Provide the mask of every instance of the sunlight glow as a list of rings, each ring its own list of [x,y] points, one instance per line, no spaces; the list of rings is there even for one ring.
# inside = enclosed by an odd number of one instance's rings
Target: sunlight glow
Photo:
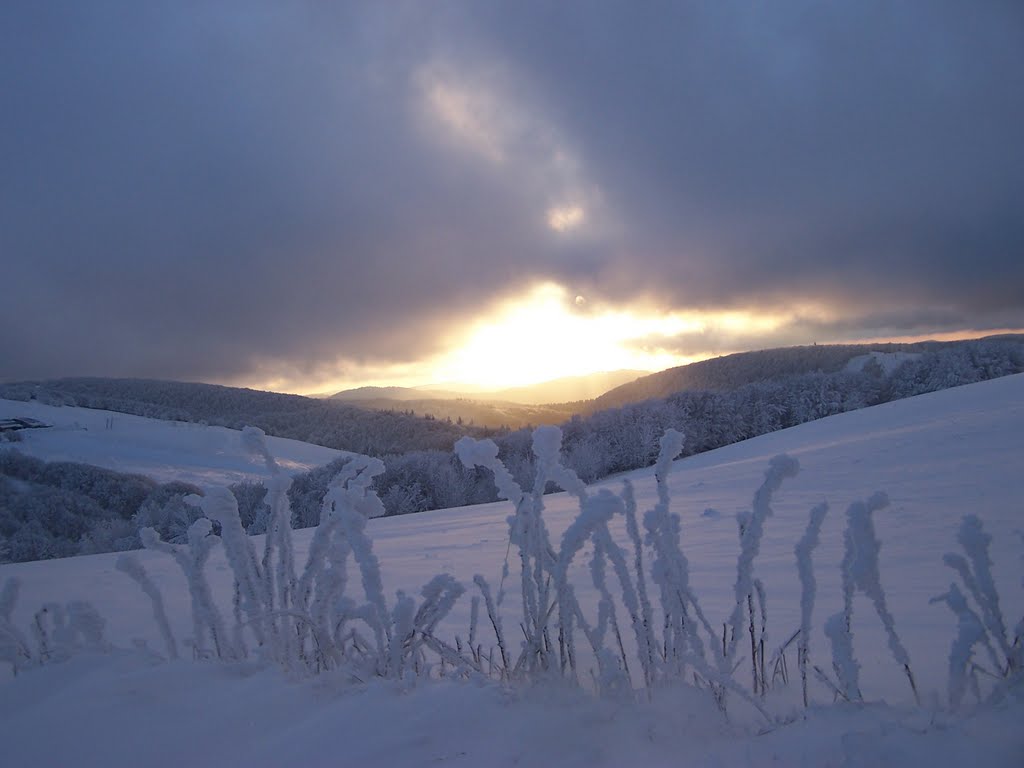
[[[670,352],[641,341],[703,332],[710,327],[767,333],[783,324],[786,318],[738,311],[720,312],[665,312],[646,307],[582,309],[586,302],[555,283],[542,283],[523,296],[503,303],[488,317],[472,324],[462,339],[457,341],[454,350],[434,361],[432,378],[436,381],[457,382],[484,388],[498,388],[525,385],[562,377],[622,369],[655,371],[697,360]]]
[[[509,127],[502,124],[498,107],[491,95],[484,91],[476,90],[433,79],[425,88],[428,101],[435,116],[461,144],[498,165],[505,160],[505,146],[508,142]]]
[[[575,205],[567,205],[569,206],[556,207],[549,209],[547,213],[548,224],[551,229],[558,232],[565,232],[578,228],[583,221],[585,213],[582,207]]]

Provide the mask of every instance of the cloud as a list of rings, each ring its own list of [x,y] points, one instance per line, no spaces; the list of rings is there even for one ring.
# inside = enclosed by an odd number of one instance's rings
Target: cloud
[[[642,304],[677,311],[821,306],[831,311],[826,329],[806,320],[771,338],[917,331],[1024,326],[1024,218],[1021,214],[1024,122],[1024,15],[1012,4],[773,4],[762,9],[731,3],[646,7],[596,3],[278,5],[258,2],[196,6],[159,2],[135,5],[13,4],[0,8],[0,135],[5,154],[0,193],[0,241],[6,290],[0,306],[0,376],[127,375],[209,380],[307,382],[401,370],[448,348],[455,327],[540,281],[554,281],[602,306]],[[675,340],[679,350],[713,342],[763,346],[767,336],[711,331]]]
[[[700,359],[740,351],[826,343],[855,343],[877,340],[941,339],[993,335],[1024,328],[1024,312],[994,313],[969,315],[957,310],[917,310],[860,314],[841,313],[828,317],[803,315],[798,312],[769,325],[760,327],[716,323],[713,319],[697,330],[673,334],[650,335],[632,340],[632,346],[651,354],[675,355]]]

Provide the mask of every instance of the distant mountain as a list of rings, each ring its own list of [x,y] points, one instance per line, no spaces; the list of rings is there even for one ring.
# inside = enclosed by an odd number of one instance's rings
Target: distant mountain
[[[342,391],[332,395],[332,399],[356,402],[363,402],[383,400],[404,401],[447,400],[472,400],[478,402],[514,403],[524,405],[539,405],[576,402],[593,399],[615,387],[643,376],[646,372],[633,370],[620,370],[570,377],[565,377],[530,385],[490,391],[460,391],[428,385],[423,387],[411,388],[390,386],[386,387],[368,386]]]
[[[365,386],[341,391],[325,397],[336,400],[349,401],[375,401],[379,400],[398,401],[419,401],[439,399],[453,399],[473,397],[478,396],[459,392],[440,390],[426,390],[422,389],[396,386]]]
[[[566,377],[532,385],[505,389],[489,393],[486,398],[524,404],[539,404],[566,403],[594,399],[610,390],[647,374],[647,372],[634,370],[619,370],[615,371],[595,373],[582,376]]]

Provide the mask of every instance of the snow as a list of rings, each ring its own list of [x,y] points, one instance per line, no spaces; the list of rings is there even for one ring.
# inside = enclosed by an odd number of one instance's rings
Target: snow
[[[928,599],[947,593],[957,574],[942,563],[942,554],[955,549],[963,515],[976,514],[990,537],[991,577],[1009,625],[1024,614],[1020,528],[1024,527],[1024,378],[1021,374],[827,418],[675,462],[668,483],[689,565],[689,583],[712,623],[726,621],[733,606],[739,542],[734,515],[747,511],[772,457],[784,452],[799,460],[801,471],[774,494],[752,574],[765,584],[771,638],[787,638],[801,625],[801,589],[793,548],[805,532],[810,509],[825,500],[837,511],[884,491],[891,504],[874,512],[879,574],[921,693],[922,707],[915,706],[903,671],[888,652],[885,631],[866,596],[856,595],[852,638],[865,705],[836,704],[817,679],[808,681],[812,706],[804,712],[795,678],[769,707],[792,712],[794,722],[758,736],[759,722],[739,712],[726,724],[708,695],[687,689],[660,690],[652,701],[625,704],[558,687],[509,690],[496,684],[443,681],[352,685],[326,674],[308,681],[289,681],[276,669],[261,665],[157,661],[141,650],[84,655],[0,682],[0,735],[5,765],[480,765],[957,765],[1016,766],[1024,762],[1024,691],[1003,704],[960,716],[947,713],[950,647],[959,632],[955,612]],[[498,585],[507,553],[509,501],[367,521],[386,595],[413,594],[443,571],[470,588],[475,573]],[[26,629],[35,610],[47,601],[90,600],[107,621],[107,637],[122,647],[141,637],[156,651],[165,648],[149,598],[116,565],[116,554],[0,566],[0,580],[16,575],[23,584],[13,620]],[[841,564],[845,515],[826,516],[813,562],[817,590],[812,621],[811,662],[829,669],[824,619],[842,608]],[[179,640],[192,632],[186,580],[171,558],[158,552],[134,553],[163,594],[168,621]],[[544,519],[554,538],[560,538],[579,513],[575,498],[562,494],[545,497]],[[230,573],[222,546],[213,549],[206,572],[222,606],[230,601]],[[569,575],[581,605],[600,600],[590,580],[589,557],[576,557]],[[438,636],[467,635],[473,602],[465,594],[438,629]],[[640,513],[659,502],[653,468],[630,473]],[[520,640],[518,599],[511,590],[500,610],[513,651]],[[224,472],[228,455],[213,451],[186,458],[188,472]],[[295,559],[306,559],[312,530],[295,532]],[[487,650],[495,641],[487,619],[478,621],[477,639]],[[139,447],[157,453],[158,437],[140,426]],[[312,454],[286,453],[270,438],[270,450],[290,461]],[[46,429],[21,444],[43,450]],[[621,490],[622,476],[588,488]],[[92,456],[114,450],[98,434]],[[53,420],[18,403],[17,415]],[[116,414],[114,433],[128,426],[133,418]],[[166,426],[169,441],[191,428]],[[512,563],[508,584],[518,583],[518,564]],[[166,454],[188,454],[179,442]]]
[[[230,484],[235,482],[269,477],[271,473],[263,457],[250,451],[238,430],[185,422],[165,421],[102,410],[68,406],[54,407],[31,401],[0,400],[0,418],[31,417],[48,424],[51,428],[20,430],[19,451],[47,461],[68,461],[92,464],[121,472],[142,474],[160,482],[178,480],[199,485]],[[285,438],[266,437],[267,446],[284,471],[294,474],[325,464],[344,454],[340,451]]]

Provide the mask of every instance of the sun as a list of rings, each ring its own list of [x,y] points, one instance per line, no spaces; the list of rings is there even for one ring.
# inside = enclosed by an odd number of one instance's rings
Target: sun
[[[658,333],[669,335],[687,330],[686,323],[670,316],[644,316],[629,310],[588,311],[583,298],[554,283],[544,283],[534,287],[523,296],[504,302],[484,318],[474,322],[455,348],[434,363],[433,374],[434,381],[457,382],[481,388],[500,388],[525,385],[558,378],[621,369],[656,370],[687,362],[684,358],[666,353],[647,352],[628,343]]]
[[[719,309],[672,309],[639,299],[614,304],[599,296],[583,295],[551,281],[535,283],[521,293],[497,302],[470,319],[459,320],[443,341],[443,351],[427,358],[387,364],[348,365],[349,377],[319,384],[311,392],[326,392],[361,386],[397,386],[414,387],[430,385],[453,391],[484,392],[534,384],[566,377],[620,370],[654,372],[749,348],[750,339],[769,338],[798,317],[823,317],[821,307],[795,306],[780,310],[745,308]]]

